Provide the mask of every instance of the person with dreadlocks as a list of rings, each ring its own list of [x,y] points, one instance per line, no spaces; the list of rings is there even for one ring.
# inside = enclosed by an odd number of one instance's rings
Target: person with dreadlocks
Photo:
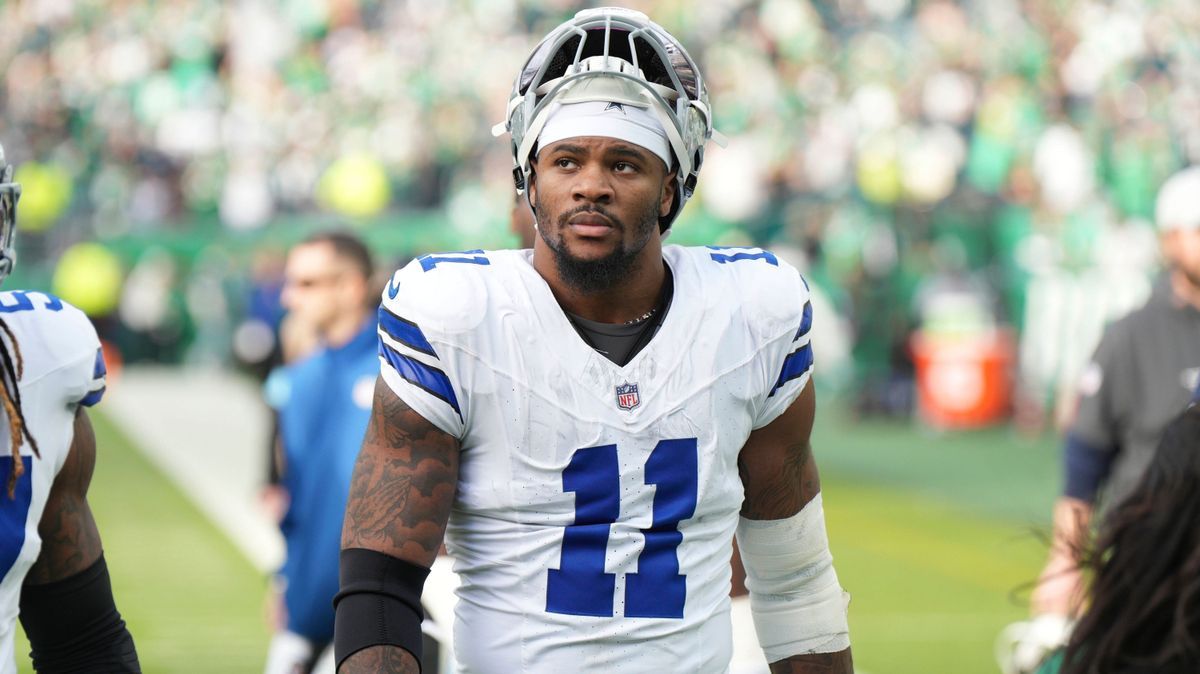
[[[34,669],[40,672],[141,672],[135,645],[115,605],[97,526],[86,498],[96,459],[95,437],[85,409],[99,402],[104,392],[106,370],[97,334],[85,314],[62,300],[43,292],[13,290],[0,293],[0,442],[9,446],[0,450],[0,504],[0,674],[15,673],[14,632],[18,614],[29,642]],[[13,244],[20,188],[0,146],[0,282],[10,274],[15,260]]]
[[[1132,492],[1108,514],[1106,526],[1090,551],[1082,551],[1082,568],[1093,572],[1087,608],[1077,622],[1066,647],[1038,670],[1039,674],[1189,674],[1200,671],[1200,526],[1200,407],[1193,405],[1169,424],[1146,471]]]

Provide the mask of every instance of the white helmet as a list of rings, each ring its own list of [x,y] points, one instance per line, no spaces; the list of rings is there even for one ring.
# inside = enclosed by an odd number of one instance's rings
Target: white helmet
[[[15,263],[14,237],[16,226],[16,211],[17,203],[21,194],[21,186],[13,181],[13,168],[5,159],[3,147],[0,147],[0,281],[4,280],[11,272]]]
[[[707,139],[715,137],[705,84],[695,63],[675,38],[639,11],[608,7],[584,10],[549,33],[532,52],[515,83],[508,104],[506,120],[493,128],[494,136],[510,132],[514,166],[513,173],[518,192],[526,188],[531,170],[530,157],[553,102],[566,104],[590,101],[611,101],[646,108],[658,117],[666,132],[677,166],[677,196],[668,214],[660,219],[660,230],[667,230],[695,189]]]

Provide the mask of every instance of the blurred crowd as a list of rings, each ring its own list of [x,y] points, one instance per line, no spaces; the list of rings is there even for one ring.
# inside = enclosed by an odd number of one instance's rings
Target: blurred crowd
[[[916,331],[958,334],[1001,327],[1018,335],[1022,395],[1045,408],[1084,361],[1105,320],[1144,299],[1157,261],[1152,215],[1156,187],[1176,168],[1200,161],[1200,10],[1195,0],[835,0],[649,0],[630,2],[692,47],[708,81],[718,129],[731,139],[728,148],[710,147],[698,193],[675,228],[673,242],[771,246],[787,250],[828,298],[849,338],[849,358],[822,374],[854,389],[861,410],[905,413],[911,404],[909,336]],[[281,259],[259,241],[299,239],[314,214],[353,225],[365,234],[402,231],[424,217],[465,247],[511,245],[505,226],[513,191],[507,138],[491,138],[490,128],[501,119],[514,75],[537,37],[587,3],[558,0],[323,0],[30,1],[0,5],[0,63],[5,64],[0,137],[26,190],[20,205],[24,274],[43,274],[66,299],[80,299],[131,359],[232,361],[240,318],[254,312],[275,326],[279,310],[270,297]],[[380,236],[382,263],[420,253],[414,239]]]

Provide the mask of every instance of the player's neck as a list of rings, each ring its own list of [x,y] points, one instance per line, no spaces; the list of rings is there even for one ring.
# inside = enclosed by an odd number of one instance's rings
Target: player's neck
[[[560,275],[549,250],[539,250],[544,260],[537,260],[539,252],[535,252],[535,268],[546,281],[559,304],[563,310],[582,318],[602,323],[619,324],[639,319],[656,306],[659,300],[665,278],[665,270],[660,247],[648,246],[639,260],[625,277],[610,287],[600,291],[588,292],[579,289],[566,282]]]

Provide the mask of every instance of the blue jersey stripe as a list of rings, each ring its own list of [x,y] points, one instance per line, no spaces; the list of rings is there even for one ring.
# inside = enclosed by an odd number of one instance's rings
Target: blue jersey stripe
[[[396,372],[407,381],[449,404],[461,417],[461,411],[450,380],[443,371],[419,361],[401,354],[380,339],[379,346],[379,353]]]
[[[774,254],[768,251],[762,251],[757,253],[741,252],[733,254],[717,253],[710,253],[710,258],[715,261],[722,264],[739,261],[748,260],[757,260],[761,259],[774,266],[778,266],[778,260]]]
[[[98,379],[105,376],[107,372],[102,349],[98,347],[96,354],[93,371],[92,379]]]
[[[807,334],[811,328],[812,322],[812,308],[811,301],[806,301],[806,302],[803,308],[801,322],[798,330],[793,340],[794,341]]]
[[[80,404],[86,407],[91,407],[97,404],[101,399],[107,388],[103,386],[97,390],[89,392],[87,395],[80,400]]]
[[[490,266],[490,260],[487,258],[482,249],[476,249],[436,255],[427,255],[417,258],[424,272],[429,272],[436,268],[439,263],[460,263]],[[450,257],[453,255],[460,255],[462,256],[471,255],[471,257]]]
[[[378,311],[379,325],[391,338],[415,350],[437,358],[437,354],[417,324],[393,313],[386,308],[381,306]]]
[[[813,366],[813,357],[811,344],[802,347],[791,353],[785,360],[778,380],[767,397],[773,396],[778,389],[788,382],[801,376]]]

